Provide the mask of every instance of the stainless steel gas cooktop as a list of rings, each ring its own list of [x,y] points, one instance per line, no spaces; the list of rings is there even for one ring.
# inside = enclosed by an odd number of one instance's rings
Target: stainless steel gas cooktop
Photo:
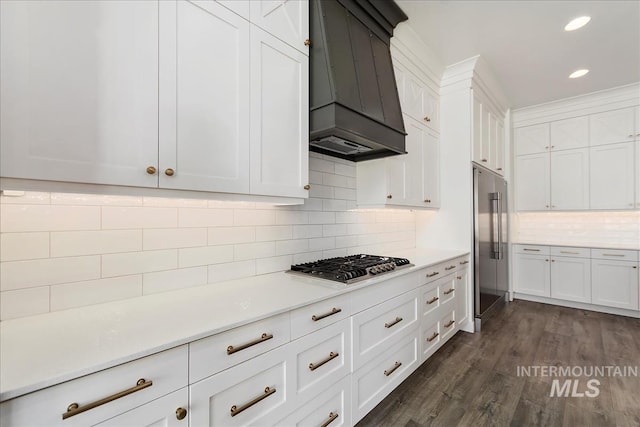
[[[408,259],[373,255],[360,254],[343,257],[330,258],[302,264],[292,265],[288,273],[303,275],[350,284],[393,271],[400,268],[404,268],[413,266]]]

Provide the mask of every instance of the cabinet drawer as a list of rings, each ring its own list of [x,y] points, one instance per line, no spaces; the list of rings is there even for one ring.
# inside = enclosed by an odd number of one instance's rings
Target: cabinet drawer
[[[392,347],[393,348],[361,368],[352,375],[352,400],[353,416],[352,423],[355,424],[396,387],[416,368],[418,361],[418,342],[417,329],[414,333]]]
[[[189,344],[189,382],[191,383],[216,373],[289,342],[290,338],[290,330],[289,313],[278,315],[230,330]]]
[[[32,425],[45,426],[76,426],[93,425],[118,415],[186,386],[188,377],[188,356],[187,345],[179,347],[98,372],[36,392],[4,402],[0,406],[0,426],[15,426]],[[63,420],[63,414],[67,414],[68,407],[76,402],[80,409],[107,397],[111,397],[126,390],[131,392],[86,411],[71,416]],[[144,379],[149,386],[135,388],[139,379]]]
[[[414,289],[418,287],[418,271],[407,274],[377,283],[371,285],[359,290],[350,293],[351,297],[350,299],[351,303],[352,313],[358,313],[384,301]]]
[[[546,246],[530,245],[525,245],[517,244],[513,246],[514,252],[517,253],[533,255],[549,255],[550,251],[550,247]]]
[[[452,335],[457,329],[456,327],[455,314],[455,310],[450,310],[446,315],[441,318],[440,323],[441,338],[446,339]]]
[[[638,251],[630,250],[606,249],[591,249],[591,258],[598,259],[604,259],[626,261],[638,261]]]
[[[348,374],[351,370],[351,345],[350,322],[348,318],[297,340],[291,343],[291,352],[295,354],[296,364],[296,402],[301,403],[318,394],[329,386]]]
[[[353,317],[353,356],[354,370],[358,368],[382,352],[397,338],[417,325],[417,308],[418,292],[415,290],[399,296],[363,312]]]
[[[200,381],[190,386],[190,405],[191,411],[190,426],[242,426],[254,424],[272,425],[291,409],[290,392],[294,383],[294,376],[288,371],[287,366],[292,366],[294,361],[288,345],[274,350]]]
[[[422,337],[422,361],[426,360],[439,346],[441,339],[440,322],[437,320],[431,324],[423,328]]]
[[[429,315],[435,312],[440,306],[440,298],[439,287],[437,285],[429,290],[430,286],[426,286],[427,290],[422,290],[422,300],[421,298],[422,306],[422,312],[423,316]]]
[[[350,294],[345,294],[296,309],[291,312],[291,338],[292,340],[349,317],[351,315]]]
[[[182,389],[174,392],[103,422],[97,425],[101,427],[145,426],[151,427],[155,426],[174,427],[186,427],[189,425],[188,410],[189,397],[188,392],[188,387]],[[185,412],[178,412],[181,410]]]
[[[276,424],[280,426],[325,426],[330,427],[351,426],[351,377],[347,376],[337,383],[329,387],[320,394],[314,397],[308,402],[298,408],[295,412]]]
[[[455,298],[456,276],[454,275],[449,275],[439,285],[440,304],[444,304],[451,300]]]
[[[456,260],[460,268],[466,268],[470,262],[468,255],[463,257],[461,257]]]
[[[553,256],[571,257],[584,258],[589,258],[591,255],[591,251],[589,248],[577,247],[550,247],[550,255]]]
[[[432,266],[428,267],[420,271],[420,284],[426,284],[432,282],[444,276],[447,272],[444,268],[449,268],[454,264],[450,263],[442,263]]]

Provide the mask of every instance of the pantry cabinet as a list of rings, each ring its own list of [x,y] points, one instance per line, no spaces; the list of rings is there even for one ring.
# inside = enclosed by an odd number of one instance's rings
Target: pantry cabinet
[[[634,108],[627,108],[615,110],[607,111],[589,116],[590,132],[590,146],[604,145],[630,141],[634,139],[635,132],[634,131]]]
[[[514,140],[515,154],[518,156],[547,152],[550,146],[550,128],[549,123],[544,123],[540,124],[521,127],[514,129]]]
[[[595,146],[590,148],[590,164],[591,174],[590,191],[591,209],[634,209],[634,186],[635,170],[634,159],[635,155],[634,142],[621,143]]]
[[[551,174],[550,179],[551,189],[550,208],[560,210],[581,210],[589,208],[589,149],[587,148],[556,151],[550,153],[550,168]]]
[[[501,175],[504,175],[504,157],[505,148],[504,143],[505,139],[504,130],[504,114],[490,102],[487,96],[480,89],[472,90],[472,143],[473,151],[472,160],[488,168]]]
[[[308,71],[308,2],[246,2],[169,0],[165,1],[97,2],[2,2],[1,49],[2,123],[0,129],[2,178],[8,178],[303,198],[308,196]]]
[[[533,211],[548,210],[550,207],[550,160],[549,153],[539,153],[517,156],[515,168],[516,179],[515,202],[517,210],[526,211]]]
[[[555,121],[550,123],[550,140],[548,146],[550,150],[563,150],[589,147],[589,118],[585,116],[573,118]]]

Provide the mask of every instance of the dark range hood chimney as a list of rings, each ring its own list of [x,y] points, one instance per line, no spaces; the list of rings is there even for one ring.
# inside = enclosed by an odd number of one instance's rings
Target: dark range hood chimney
[[[312,44],[310,51],[310,150],[353,161],[368,160],[405,153],[405,132],[390,52],[390,39],[397,24],[409,18],[392,0],[311,0],[310,5],[310,31]]]

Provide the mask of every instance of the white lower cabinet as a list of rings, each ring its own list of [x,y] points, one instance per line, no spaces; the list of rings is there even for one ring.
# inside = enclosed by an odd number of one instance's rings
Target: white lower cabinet
[[[342,426],[351,426],[351,377],[347,376],[337,383],[327,388],[322,392],[315,396],[308,402],[301,406],[293,413],[284,419],[276,423],[276,425],[283,426],[294,426],[298,427],[315,426],[337,427]]]
[[[551,296],[549,255],[532,255],[520,253],[516,253],[515,257],[513,278],[514,280],[514,291],[526,294],[547,297]]]
[[[415,328],[411,334],[392,346],[386,347],[386,351],[356,371],[352,375],[352,397],[353,419],[354,424],[362,418],[408,376],[419,364],[418,328]]]
[[[255,424],[272,425],[281,418],[283,414],[292,409],[291,394],[296,382],[295,376],[290,371],[294,363],[294,356],[287,346],[283,346],[191,385],[190,390],[191,426],[242,426]]]
[[[554,298],[572,301],[591,303],[591,260],[587,258],[559,257],[552,257],[550,271],[551,297]]]
[[[469,293],[469,278],[468,269],[464,268],[456,273],[456,309],[458,326],[466,323],[468,319]]]
[[[594,259],[591,264],[592,272],[592,303],[605,306],[635,310],[639,310],[639,295],[638,262],[621,261],[601,259]]]
[[[174,392],[117,416],[99,424],[100,427],[152,427],[156,426],[175,427],[185,427],[189,425],[188,410],[189,397],[188,388],[186,387],[182,389]]]

